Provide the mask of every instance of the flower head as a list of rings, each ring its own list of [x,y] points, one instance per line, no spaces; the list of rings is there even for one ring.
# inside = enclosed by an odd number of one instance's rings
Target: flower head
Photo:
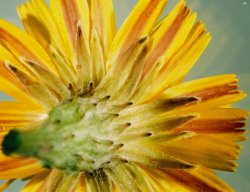
[[[6,188],[14,179],[25,178],[30,180],[22,191],[51,191],[70,192],[85,191],[94,192],[133,191],[137,192],[164,191],[232,191],[231,187],[217,177],[213,170],[235,171],[236,163],[232,161],[238,157],[241,146],[235,142],[244,140],[244,124],[247,114],[244,110],[232,108],[232,104],[246,96],[243,92],[238,90],[236,77],[232,74],[222,75],[184,82],[185,77],[212,39],[201,21],[196,21],[197,15],[186,6],[185,1],[181,0],[169,14],[159,21],[159,17],[167,0],[140,0],[119,30],[116,30],[112,0],[50,0],[50,6],[42,0],[31,0],[17,8],[26,31],[26,33],[8,22],[0,19],[0,90],[13,97],[15,101],[1,101],[0,106],[0,138],[2,149],[0,156],[0,178],[9,180],[2,188]]]

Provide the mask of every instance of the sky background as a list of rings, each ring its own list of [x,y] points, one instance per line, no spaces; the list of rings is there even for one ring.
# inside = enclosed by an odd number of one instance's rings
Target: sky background
[[[235,73],[238,75],[240,87],[242,89],[250,95],[250,12],[250,0],[211,0],[207,1],[201,0],[187,0],[188,5],[199,14],[199,18],[205,23],[209,32],[211,32],[213,39],[211,44],[192,70],[187,78],[187,80],[214,75],[230,73]],[[249,153],[250,145],[250,140],[243,143],[243,150],[239,160],[237,161],[240,165],[236,173],[217,172],[220,176],[236,189],[237,192],[246,192],[250,191],[250,179],[249,175],[250,171],[250,157]],[[21,0],[0,0],[0,18],[3,18],[21,27],[21,25],[16,12],[16,6],[25,1]],[[114,0],[114,4],[117,18],[117,25],[120,26],[137,1],[138,0]],[[249,110],[250,110],[250,96],[235,106]],[[15,182],[6,192],[18,192],[23,184],[20,182]],[[179,1],[177,0],[169,0],[168,5],[163,15],[166,15],[169,10]],[[0,99],[2,100],[9,99],[6,95],[0,93]],[[248,138],[250,135],[248,132]]]

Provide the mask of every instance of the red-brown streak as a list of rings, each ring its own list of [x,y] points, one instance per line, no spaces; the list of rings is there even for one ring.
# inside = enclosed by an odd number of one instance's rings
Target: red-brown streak
[[[186,54],[184,53],[188,51],[187,50],[192,48],[201,38],[206,32],[205,30],[202,30],[199,34],[192,42],[191,44],[190,41],[190,40],[186,42],[185,43],[183,47],[187,44],[189,44],[189,46],[183,54]],[[168,64],[163,67],[160,71],[159,74],[160,72],[161,77],[165,78],[166,74],[167,71],[171,71],[171,69],[176,67],[176,62],[171,63],[173,64]],[[169,59],[171,62],[171,59],[175,58],[176,55],[174,55]]]
[[[244,132],[244,130],[243,129],[239,129],[245,126],[245,123],[240,121],[226,120],[219,120],[213,119],[215,120],[210,119],[212,120],[195,120],[191,122],[187,123],[180,127],[174,130],[177,131],[194,131],[200,133],[221,133],[240,132]]]
[[[11,169],[18,168],[16,167],[28,166],[34,163],[37,163],[37,160],[25,158],[19,157],[15,158],[12,158],[4,160],[6,161],[1,161],[0,164],[0,171],[3,171]]]
[[[76,45],[77,35],[77,23],[80,19],[79,12],[77,8],[77,6],[75,0],[60,0],[62,1],[62,5],[64,14],[64,17],[66,25],[68,32],[69,32],[73,47],[77,46]]]
[[[154,49],[154,50],[147,59],[145,69],[145,74],[155,63],[156,59],[163,55],[169,47],[173,41],[175,36],[181,27],[183,22],[186,18],[188,15],[190,11],[187,7],[184,7],[180,12],[170,27],[165,33],[159,41],[159,42],[155,48]]]
[[[215,188],[211,186],[210,186],[201,180],[185,171],[181,170],[177,170],[171,171],[173,170],[167,170],[166,173],[178,182],[186,186],[195,191],[201,191],[220,192]]]
[[[10,70],[5,67],[7,66],[1,66],[1,62],[0,64],[0,70],[7,71],[3,73],[5,74],[3,75],[2,75],[7,81],[12,83],[16,87],[21,90],[28,94],[30,94],[26,87],[16,75],[12,72],[10,72]]]
[[[141,14],[136,21],[135,24],[132,29],[127,36],[127,39],[126,39],[121,51],[121,53],[122,53],[128,49],[133,42],[139,38],[140,38],[140,34],[143,32],[145,25],[146,22],[147,24],[147,20],[150,16],[154,10],[157,5],[159,4],[159,0],[152,0],[147,7]]]
[[[229,84],[217,86],[205,89],[199,91],[193,92],[184,95],[187,96],[196,96],[200,98],[201,98],[202,101],[206,101],[207,100],[217,98],[226,95],[228,95],[236,93],[234,90],[235,90],[239,87],[236,85],[232,83],[236,83],[236,81],[234,81],[230,83]]]
[[[20,56],[25,57],[26,59],[34,61],[39,64],[42,65],[41,62],[39,62],[38,58],[33,54],[29,51],[29,49],[18,40],[6,31],[2,29],[0,29],[0,39],[4,40],[5,41],[9,44],[12,45],[16,45],[12,47],[18,52]],[[32,50],[35,51],[37,50]]]
[[[1,77],[2,77],[8,81],[12,83],[17,87],[21,88],[22,89],[24,88],[22,84],[21,84],[19,80],[17,80],[15,76],[7,69],[6,68],[3,62],[1,61],[0,60],[0,65]]]

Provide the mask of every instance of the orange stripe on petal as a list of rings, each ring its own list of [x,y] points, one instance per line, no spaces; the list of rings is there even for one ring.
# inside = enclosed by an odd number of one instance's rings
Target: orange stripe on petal
[[[116,27],[114,15],[113,5],[112,0],[91,0],[90,7],[91,12],[92,16],[92,28],[96,28],[97,31],[103,45],[104,52],[105,58],[111,46],[114,36],[116,32]],[[106,62],[106,57],[105,59]]]
[[[62,6],[65,23],[70,37],[74,48],[76,45],[76,39],[77,29],[77,25],[79,18],[80,17],[76,6],[77,6],[76,1],[74,0],[61,0],[61,4]]]
[[[165,171],[166,175],[170,176],[171,178],[172,179],[180,185],[182,185],[189,189],[190,191],[195,192],[207,191],[220,192],[225,191],[229,192],[233,192],[234,190],[224,182],[220,179],[210,170],[205,168],[200,168],[200,167],[190,171],[182,170],[167,170]]]
[[[145,72],[146,72],[155,65],[155,63],[161,55],[165,55],[168,57],[172,57],[173,53],[175,53],[184,43],[194,23],[196,17],[196,13],[191,15],[191,11],[186,7],[185,6],[185,2],[181,1],[176,7],[166,18],[161,21],[160,26],[156,29],[158,30],[154,31],[151,37],[153,39],[152,46],[147,58],[147,63],[145,68]]]
[[[154,25],[161,13],[165,5],[167,0],[142,0],[144,1],[139,1],[125,22],[119,30],[115,38],[111,48],[111,54],[108,62],[110,66],[112,64],[113,60],[116,60],[118,56],[128,49],[134,42],[146,36],[148,36]]]
[[[56,76],[57,74],[56,69],[49,56],[39,43],[34,40],[34,39],[24,32],[22,31],[12,24],[5,21],[4,20],[0,20],[0,38],[3,42],[5,46],[7,46],[10,51],[18,58],[24,57],[29,60],[45,66],[51,68],[54,72]]]
[[[243,133],[246,131],[242,129],[239,129],[245,126],[245,123],[240,121],[221,120],[204,120],[200,119],[202,120],[195,120],[179,128],[174,131],[192,131],[200,133],[209,133],[213,134],[224,133]]]
[[[195,19],[196,15],[192,15],[188,14],[184,23],[179,32],[168,51],[166,51],[165,55],[159,58],[159,60],[155,63],[151,63],[155,65],[155,68],[151,69],[148,73],[145,73],[140,86],[138,93],[134,96],[136,101],[140,103],[153,99],[160,95],[165,90],[183,81],[183,79],[198,59],[205,49],[211,40],[211,36],[205,31],[200,22],[194,26],[192,30],[191,29]],[[179,46],[179,41],[182,42]],[[179,47],[176,52],[176,47]],[[169,52],[173,52],[172,54]]]
[[[223,75],[205,78],[191,81],[174,86],[166,90],[161,96],[164,98],[178,97],[185,96],[194,96],[201,99],[201,103],[195,107],[202,109],[203,108],[209,108],[220,107],[234,103],[240,100],[247,95],[241,91],[237,90],[238,86],[236,85],[237,80],[234,75],[229,74],[227,75]]]
[[[84,29],[83,29],[85,37],[89,40],[90,28],[89,30],[90,25],[89,14],[89,9],[87,0],[50,0],[51,10],[52,13],[54,18],[55,23],[60,33],[60,39],[64,48],[63,52],[64,54],[63,56],[70,61],[70,64],[74,66],[75,65],[74,61],[75,61],[75,52],[77,36],[77,30],[78,32],[77,26],[79,22],[84,26]]]
[[[164,143],[164,145],[157,147],[160,150],[171,156],[181,159],[184,161],[191,163],[195,165],[201,165],[209,168],[227,171],[234,171],[237,164],[231,161],[237,159],[241,148],[238,144],[235,143],[233,139],[229,140],[226,134],[223,135],[219,134],[204,134],[200,135],[196,135],[188,138],[183,138],[179,140],[172,140],[174,141]],[[237,135],[233,138],[237,139]]]

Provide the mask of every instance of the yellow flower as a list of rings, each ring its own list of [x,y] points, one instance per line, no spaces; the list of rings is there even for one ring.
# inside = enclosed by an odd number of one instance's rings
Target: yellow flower
[[[184,0],[180,1],[169,15],[158,21],[167,0],[140,0],[119,30],[116,30],[112,0],[50,0],[50,7],[42,0],[31,0],[17,8],[26,31],[26,33],[8,22],[0,19],[0,90],[13,97],[15,101],[0,101],[0,138],[2,149],[0,156],[0,179],[8,180],[0,189],[6,188],[13,180],[21,178],[30,180],[21,192],[81,192],[85,191],[90,192],[140,192],[168,191],[172,192],[233,191],[233,189],[217,177],[213,170],[235,171],[236,163],[232,161],[238,157],[241,146],[235,142],[244,140],[244,121],[247,115],[247,111],[231,108],[232,104],[242,99],[246,95],[237,89],[237,80],[233,73],[184,82],[184,78],[210,42],[211,38],[201,21],[196,21],[197,15],[187,8]]]

